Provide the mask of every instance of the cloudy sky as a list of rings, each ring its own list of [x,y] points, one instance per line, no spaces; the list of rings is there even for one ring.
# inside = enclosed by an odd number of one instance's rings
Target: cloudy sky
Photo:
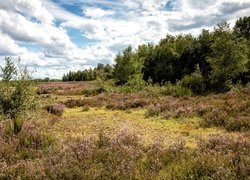
[[[212,29],[214,25],[226,19],[233,25],[237,18],[250,15],[250,0],[0,0],[0,65],[3,64],[3,58],[6,56],[21,57],[22,63],[27,65],[36,70],[33,77],[45,77],[60,78],[62,74],[71,70],[81,70],[86,68],[93,67],[98,63],[113,63],[115,55],[129,45],[135,47],[139,44],[146,43],[156,43],[167,34],[190,33],[196,35],[200,32],[202,28]]]

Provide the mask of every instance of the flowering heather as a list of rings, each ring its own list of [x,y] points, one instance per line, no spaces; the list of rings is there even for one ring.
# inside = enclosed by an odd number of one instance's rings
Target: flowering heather
[[[65,105],[60,103],[58,103],[54,105],[49,105],[44,108],[50,113],[55,115],[60,116],[62,115],[64,111]]]

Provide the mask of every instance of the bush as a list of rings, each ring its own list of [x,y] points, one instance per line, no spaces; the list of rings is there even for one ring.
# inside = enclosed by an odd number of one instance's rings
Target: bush
[[[189,88],[184,87],[177,83],[176,85],[172,85],[169,81],[167,84],[161,87],[161,92],[159,92],[163,95],[166,95],[176,97],[188,96],[192,96],[193,93],[192,92]]]
[[[240,117],[232,118],[228,119],[227,124],[226,122],[225,129],[227,129],[229,131],[248,131],[250,128],[250,117],[248,116],[238,116]]]
[[[33,123],[29,122],[25,122],[23,125],[22,131],[16,135],[5,134],[8,132],[8,121],[0,123],[0,167],[0,179],[41,179],[45,178],[46,180],[46,175],[44,166],[41,157],[46,155],[46,154],[52,145],[54,141],[52,136],[48,135],[41,131],[41,127]]]
[[[213,111],[206,114],[203,123],[202,121],[202,126],[207,127],[215,126],[220,127],[225,127],[226,122],[229,120],[230,116],[225,112],[218,110],[213,110]]]
[[[205,139],[199,141],[198,145],[197,158],[195,166],[193,168],[193,172],[200,176],[211,177],[215,179],[248,179],[250,174],[248,165],[249,161],[249,152],[250,144],[249,137],[242,135],[236,137],[228,135],[217,134],[209,136]]]
[[[13,126],[14,126],[13,130],[15,134],[19,133],[20,132],[22,127],[23,121],[22,117],[24,116],[27,111],[35,107],[35,97],[34,97],[32,88],[31,83],[29,79],[29,76],[27,67],[19,67],[20,71],[18,75],[18,79],[14,81],[1,81],[0,84],[0,112],[7,118],[9,118],[13,120]]]
[[[44,150],[48,149],[49,145],[50,147],[54,139],[49,135],[47,135],[42,132],[41,131],[40,127],[34,124],[29,123],[25,123],[27,124],[24,124],[23,129],[18,138],[19,138],[20,143],[18,144],[22,147],[27,147],[39,150]]]
[[[203,117],[203,121],[201,122],[201,126],[206,127],[212,127],[212,126],[225,128],[226,130],[231,131],[248,131],[250,128],[250,116],[249,118],[250,109],[247,104],[247,102],[238,102],[237,100],[233,100],[235,101],[229,102],[225,101],[225,104],[221,104],[220,107],[217,107],[211,111],[205,113]]]
[[[151,100],[147,98],[140,94],[135,93],[127,95],[126,94],[118,93],[114,93],[113,92],[107,101],[107,105],[106,106],[107,109],[112,109],[125,110],[133,108],[142,108],[150,104]]]
[[[59,103],[54,105],[49,105],[44,108],[50,113],[58,116],[64,115],[63,114],[64,110],[65,106],[66,105],[62,104]]]
[[[82,111],[85,112],[89,111],[90,110],[89,106],[85,105],[84,107],[83,105]]]
[[[195,94],[201,94],[205,92],[205,88],[206,88],[204,79],[201,72],[199,68],[199,66],[198,66],[195,72],[190,75],[185,75],[181,81],[180,80],[180,85],[186,88],[188,88],[192,90]]]
[[[50,93],[47,89],[39,88],[36,90],[36,94],[40,95],[49,94]]]
[[[105,89],[101,87],[102,88],[88,89],[84,89],[82,92],[83,95],[88,96],[96,96],[97,95],[105,92]]]
[[[81,107],[87,106],[92,107],[102,107],[104,104],[106,100],[101,98],[98,96],[96,97],[94,97],[89,99],[85,98],[87,99],[72,99],[68,100],[65,102],[64,103],[68,108]]]
[[[160,105],[161,104],[156,104],[158,105],[151,105],[149,106],[145,115],[147,117],[157,116],[161,114],[160,113],[162,112]]]

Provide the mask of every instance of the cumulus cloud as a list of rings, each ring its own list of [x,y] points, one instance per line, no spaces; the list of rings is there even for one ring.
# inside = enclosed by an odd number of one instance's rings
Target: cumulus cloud
[[[27,52],[27,49],[22,47],[19,47],[17,43],[9,36],[8,35],[3,33],[0,30],[0,57],[1,55],[3,56],[7,54],[10,55],[14,55]]]
[[[21,13],[26,15],[26,17],[34,17],[36,18],[43,23],[52,23],[53,19],[53,17],[48,11],[42,4],[40,0],[32,0],[32,4],[30,0],[10,0],[6,1],[1,1],[0,6],[1,9],[4,9],[8,11],[10,10],[12,11],[14,10]]]
[[[110,15],[114,14],[114,12],[109,10],[106,10],[106,11],[100,8],[88,8],[84,10],[83,13],[87,16],[93,18],[99,18]]]
[[[197,35],[202,28],[212,29],[213,26],[225,19],[232,23],[239,17],[249,15],[250,9],[250,4],[249,0],[202,0],[119,0],[115,1],[107,0],[60,0],[56,1],[48,0],[10,0],[6,1],[0,1],[0,56],[2,57],[10,55],[23,57],[25,63],[37,68],[36,77],[53,76],[51,77],[60,78],[62,74],[70,70],[77,70],[94,66],[98,63],[112,63],[116,54],[121,51],[129,45],[136,46],[143,43],[156,43],[167,34],[190,33]],[[75,39],[84,44],[73,41],[73,35],[70,30],[80,31]],[[88,44],[87,40],[93,41],[95,43]],[[34,51],[33,46],[40,47]],[[78,9],[78,14],[73,11]]]

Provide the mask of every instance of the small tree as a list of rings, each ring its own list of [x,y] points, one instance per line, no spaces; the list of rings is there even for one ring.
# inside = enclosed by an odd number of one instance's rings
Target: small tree
[[[116,57],[115,60],[116,63],[114,67],[114,77],[118,84],[124,84],[128,81],[131,74],[133,74],[133,70],[132,65],[133,54],[132,47],[130,46],[124,50],[122,54],[119,53]]]
[[[31,85],[29,79],[30,79],[29,72],[27,66],[23,67],[19,64],[19,70],[17,74],[17,79],[11,82],[9,78],[3,79],[0,83],[0,110],[2,113],[6,118],[10,118],[12,120],[13,128],[14,133],[16,134],[20,132],[22,127],[23,121],[23,115],[25,115],[26,111],[33,105],[32,101],[34,102],[32,98],[31,89]],[[13,62],[11,58],[9,56],[8,61],[6,61],[5,67],[2,68],[2,71],[8,69],[9,65],[13,65],[12,68],[17,72]],[[12,73],[6,71],[8,75]],[[8,77],[13,77],[11,76],[5,76]],[[5,73],[4,71],[3,74]]]
[[[138,52],[133,52],[132,47],[130,46],[124,50],[122,54],[119,53],[116,57],[115,60],[116,63],[114,67],[114,78],[116,79],[117,83],[122,85],[127,83],[127,82],[135,77],[140,77],[142,80],[142,70],[144,62],[144,59],[142,55],[144,50],[143,47],[138,47],[140,48],[136,51]]]
[[[0,67],[2,72],[1,76],[3,81],[7,82],[11,80],[17,73],[16,67],[15,67],[14,63],[10,57],[5,57],[4,62],[5,60],[5,66],[1,67]]]
[[[183,87],[191,89],[195,94],[201,94],[205,92],[206,84],[205,85],[205,80],[200,69],[199,65],[196,65],[196,69],[195,72],[194,72],[190,75],[185,75],[183,78],[180,82],[180,83]]]

